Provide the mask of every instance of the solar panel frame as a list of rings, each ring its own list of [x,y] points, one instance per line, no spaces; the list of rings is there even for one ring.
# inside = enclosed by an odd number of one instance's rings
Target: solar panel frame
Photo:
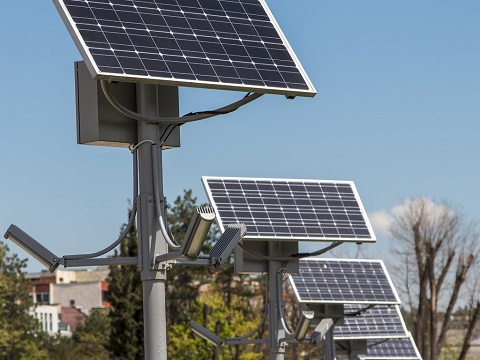
[[[314,96],[317,92],[289,43],[264,0],[197,0],[193,0],[187,5],[181,0],[52,0],[94,79],[132,82],[155,83],[164,85],[185,86],[266,93],[281,94],[288,96]],[[242,12],[233,11],[238,4],[242,5]],[[214,9],[216,3],[221,4],[219,9]],[[261,12],[257,5],[263,7]]]
[[[410,332],[407,338],[395,338],[385,339],[385,341],[380,343],[376,340],[367,340],[367,353],[364,359],[367,360],[421,360],[422,358]]]
[[[230,224],[239,222],[247,224],[247,232],[243,240],[292,241],[365,242],[375,242],[376,238],[356,188],[353,181],[343,181],[269,178],[226,177],[204,176],[202,181],[211,205],[217,213],[217,220],[222,231]]]
[[[300,303],[311,304],[374,304],[397,305],[401,303],[400,299],[382,260],[311,258],[306,258],[299,261],[300,273],[289,275],[289,279],[297,299]]]
[[[398,305],[376,305],[359,315],[355,316],[345,316],[343,324],[335,326],[334,331],[334,340],[341,340],[370,339],[395,338],[404,338],[409,335]],[[354,313],[363,309],[367,305],[344,304],[344,314]]]

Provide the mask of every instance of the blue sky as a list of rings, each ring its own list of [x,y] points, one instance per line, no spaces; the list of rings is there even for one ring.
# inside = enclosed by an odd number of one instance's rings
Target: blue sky
[[[406,198],[424,195],[448,201],[462,209],[468,219],[479,219],[480,193],[477,189],[480,178],[478,163],[480,122],[480,3],[476,0],[450,1],[419,1],[269,0],[268,4],[318,92],[317,97],[288,100],[281,96],[267,95],[232,114],[182,126],[182,148],[164,152],[165,193],[171,201],[185,189],[192,189],[200,201],[207,201],[200,180],[202,175],[342,180],[354,180],[367,212],[372,215],[379,240],[371,249],[381,255],[390,242],[382,227],[386,215]],[[125,149],[76,145],[75,104],[73,64],[80,56],[51,1],[8,1],[2,8],[4,12],[0,26],[1,62],[0,71],[0,133],[2,137],[0,192],[0,231],[14,222],[58,255],[99,250],[116,239],[122,223],[127,220],[128,200],[132,198],[131,154]],[[217,108],[242,97],[244,93],[181,88],[181,113]],[[28,270],[40,270],[42,266],[31,259]],[[26,255],[11,245],[13,251]]]

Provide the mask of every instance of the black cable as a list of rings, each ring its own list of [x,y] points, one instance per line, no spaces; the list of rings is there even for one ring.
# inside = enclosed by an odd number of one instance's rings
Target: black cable
[[[103,92],[106,98],[115,109],[124,115],[135,120],[153,124],[181,124],[201,120],[221,114],[227,114],[257,99],[263,95],[259,93],[250,93],[240,100],[218,109],[211,111],[202,112],[192,115],[185,115],[181,117],[176,116],[172,117],[163,117],[143,115],[128,109],[119,103],[111,93],[108,87],[108,81],[104,80],[100,80],[100,84]]]
[[[228,114],[234,111],[238,110],[238,106],[237,108],[229,110],[222,111],[216,110],[193,112],[188,113],[182,116],[183,117],[195,115],[219,115]],[[242,98],[244,99],[248,97],[253,93],[249,92]]]
[[[383,343],[389,340],[390,339],[383,339],[375,343],[369,345],[366,347],[372,347]]]
[[[168,124],[165,129],[163,133],[159,138],[159,142],[162,143],[164,141],[163,138],[166,133],[168,130],[171,125],[172,127],[172,124]]]
[[[169,137],[175,129],[175,128],[180,126],[184,124],[175,124],[172,128],[168,134],[162,142],[165,142]]]
[[[375,306],[374,304],[371,304],[366,307],[354,312],[350,313],[345,313],[344,316],[353,317],[355,317],[363,314],[367,311]]]
[[[288,256],[284,257],[273,257],[257,254],[247,249],[240,242],[237,246],[243,251],[248,254],[254,257],[263,259],[267,260],[278,261],[287,261],[287,262],[291,260],[300,259],[308,257],[320,255],[342,244],[342,242],[335,242],[330,245],[320,250],[314,252],[308,253],[300,253],[292,254]]]

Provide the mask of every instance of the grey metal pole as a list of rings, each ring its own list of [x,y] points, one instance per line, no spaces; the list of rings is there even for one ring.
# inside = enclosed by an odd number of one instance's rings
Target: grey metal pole
[[[334,337],[334,326],[332,326],[329,330],[325,336],[324,343],[324,345],[322,357],[323,360],[335,360],[336,356]]]
[[[167,354],[165,288],[166,284],[166,270],[152,270],[155,256],[166,253],[168,249],[159,227],[158,218],[155,207],[154,168],[153,169],[152,143],[156,143],[159,139],[158,129],[157,125],[138,122],[137,131],[139,166],[139,178],[140,190],[138,210],[139,265],[141,269],[141,275],[143,287],[144,340],[145,360],[167,360]],[[148,84],[137,84],[137,112],[144,115],[153,116],[159,116],[157,86]],[[163,190],[161,184],[159,184],[161,200],[163,204]],[[161,150],[159,150],[158,158],[161,164]],[[157,179],[163,179],[160,173]],[[162,172],[160,164],[158,172]]]
[[[278,282],[278,275],[281,270],[282,263],[278,261],[270,261],[268,263],[268,275],[269,297],[269,338],[271,357],[272,360],[284,360],[285,354],[285,344],[280,344],[279,340],[285,337],[285,331],[280,321],[280,306],[283,306],[283,290]],[[280,242],[268,241],[268,253],[270,257],[277,257],[281,256],[281,246]]]

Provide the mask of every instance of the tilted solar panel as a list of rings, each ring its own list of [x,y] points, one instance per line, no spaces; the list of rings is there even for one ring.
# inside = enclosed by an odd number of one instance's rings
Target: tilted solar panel
[[[376,305],[369,308],[365,305],[346,304],[344,307],[345,318],[344,316],[344,324],[339,326],[335,326],[334,331],[334,339],[337,340],[393,338],[398,337],[402,338],[407,337],[407,330],[401,314],[398,305]]]
[[[385,339],[384,341],[374,340],[367,340],[367,353],[364,359],[367,360],[420,360],[422,359],[420,354],[410,333],[407,338],[399,338]]]
[[[93,77],[108,80],[154,83],[250,91],[261,93],[276,93],[295,96],[315,96],[315,90],[267,6],[264,0],[53,0]]]
[[[290,275],[290,280],[298,301],[302,303],[320,303],[367,304],[386,304],[391,305],[400,304],[400,300],[382,261],[378,260],[338,259],[308,258],[299,261],[300,273]]]
[[[203,177],[203,183],[211,204],[215,208],[220,227],[223,231],[228,224],[243,223],[247,226],[247,233],[243,240],[334,241],[363,242],[375,242],[375,236],[353,182],[345,181],[330,181],[286,179],[238,178]]]

